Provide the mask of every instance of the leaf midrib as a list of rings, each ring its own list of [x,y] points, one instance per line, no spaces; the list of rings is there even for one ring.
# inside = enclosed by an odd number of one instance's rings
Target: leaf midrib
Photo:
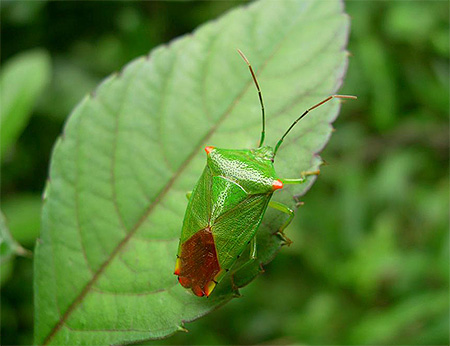
[[[68,307],[66,311],[44,340],[43,345],[47,345],[63,326],[70,315],[82,301],[87,294],[107,267],[127,242],[129,241],[159,203],[166,195],[181,174],[197,154],[199,149],[203,143],[209,139],[216,131],[221,124],[225,121],[234,108],[239,102],[252,84],[252,78],[245,85],[240,93],[219,119],[203,137],[191,153],[179,167],[173,176],[148,207],[145,212],[120,243],[117,245],[108,258],[100,267],[78,296],[74,300],[72,304]],[[280,48],[284,42],[289,37],[289,33],[298,22],[294,21],[276,46],[273,51],[261,65],[258,69],[257,75],[261,73]]]

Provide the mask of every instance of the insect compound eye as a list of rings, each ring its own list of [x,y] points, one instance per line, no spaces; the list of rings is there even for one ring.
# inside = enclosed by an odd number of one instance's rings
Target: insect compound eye
[[[274,180],[272,185],[274,190],[280,189],[283,188],[283,184],[281,180],[277,179],[278,180]]]
[[[215,147],[211,146],[207,146],[204,148],[208,156],[210,153]]]

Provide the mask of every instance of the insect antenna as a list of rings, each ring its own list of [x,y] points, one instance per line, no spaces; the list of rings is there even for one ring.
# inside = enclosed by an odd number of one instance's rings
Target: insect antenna
[[[275,147],[274,154],[274,158],[280,146],[284,140],[287,135],[296,124],[312,110],[320,106],[325,103],[334,98],[349,99],[357,99],[357,97],[356,96],[348,95],[331,95],[325,99],[306,110],[304,113],[295,120],[277,143]]]
[[[265,111],[263,102],[262,93],[261,91],[254,72],[250,63],[246,57],[241,50],[237,49],[238,52],[247,64],[258,92],[258,94],[261,106],[262,114],[262,128],[260,142],[258,147],[260,147],[263,145],[265,137]]]

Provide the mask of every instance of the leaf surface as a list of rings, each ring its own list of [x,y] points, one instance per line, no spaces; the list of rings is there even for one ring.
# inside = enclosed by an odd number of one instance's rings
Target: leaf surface
[[[337,90],[345,72],[347,55],[345,48],[348,32],[348,21],[340,2],[306,1],[261,1],[232,11],[221,18],[199,28],[195,33],[153,50],[149,56],[132,61],[118,74],[107,79],[73,111],[61,137],[55,145],[44,202],[41,239],[36,246],[35,277],[35,335],[37,344],[119,344],[164,337],[183,329],[184,322],[200,317],[234,297],[229,280],[224,280],[208,299],[197,297],[180,286],[173,274],[180,231],[187,202],[185,195],[194,186],[205,165],[204,145],[233,148],[249,148],[258,145],[260,128],[260,109],[257,94],[246,65],[236,52],[236,48],[243,50],[253,65],[262,88],[267,112],[267,143],[273,145],[295,118],[307,108]],[[321,162],[316,153],[322,149],[331,134],[331,123],[338,114],[339,102],[329,102],[304,120],[281,146],[275,167],[280,177],[297,178],[302,170],[318,168]],[[283,242],[273,234],[285,220],[285,216],[269,209],[258,234],[258,259],[263,263],[270,261]],[[294,195],[304,193],[315,179],[310,179],[306,185],[286,187],[274,198],[295,208]],[[239,286],[245,285],[259,273],[258,264],[236,279]]]

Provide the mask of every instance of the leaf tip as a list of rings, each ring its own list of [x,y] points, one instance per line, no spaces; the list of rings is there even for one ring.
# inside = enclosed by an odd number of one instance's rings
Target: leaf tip
[[[232,298],[238,298],[242,297],[242,296],[238,289],[236,288],[237,289],[233,291],[233,295]]]
[[[178,331],[187,333],[190,331],[187,329],[182,325],[179,326],[177,326],[177,329]]]
[[[42,202],[44,202],[46,201],[48,197],[48,192],[51,181],[49,176],[46,181],[46,183],[42,194],[41,197]]]

